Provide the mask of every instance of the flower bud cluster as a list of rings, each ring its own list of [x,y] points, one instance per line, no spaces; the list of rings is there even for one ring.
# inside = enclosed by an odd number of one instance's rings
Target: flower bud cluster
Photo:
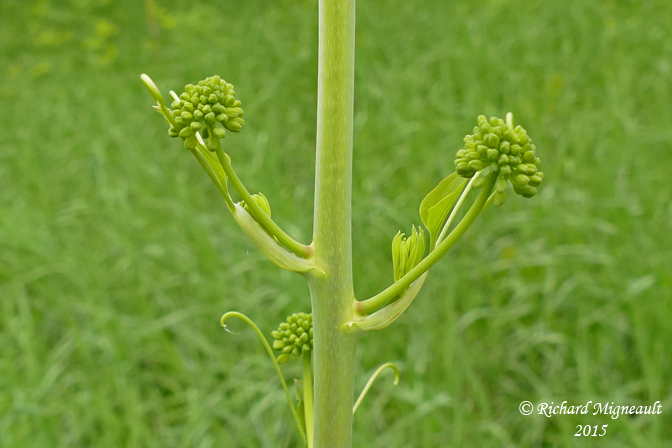
[[[240,101],[236,99],[233,85],[226,82],[218,76],[213,76],[201,81],[196,85],[189,84],[185,87],[185,91],[171,105],[173,118],[176,124],[170,126],[169,133],[171,137],[180,137],[185,140],[185,146],[190,149],[195,148],[197,143],[195,135],[199,131],[205,140],[208,149],[214,151],[220,147],[219,139],[225,138],[225,128],[233,132],[239,132],[244,127],[243,112]]]
[[[543,178],[543,173],[537,170],[541,160],[535,155],[536,147],[527,133],[521,126],[513,127],[512,117],[510,113],[506,121],[492,116],[488,121],[484,115],[478,116],[478,126],[474,127],[473,133],[464,137],[465,148],[457,151],[455,163],[456,170],[459,175],[466,178],[471,178],[477,172],[489,167],[493,171],[498,173],[494,202],[496,206],[500,205],[505,201],[508,183],[510,180],[515,193],[527,198],[534,196]]]
[[[299,356],[313,349],[313,329],[312,314],[300,313],[295,313],[288,317],[286,321],[280,324],[279,328],[271,333],[274,339],[273,346],[274,349],[282,352],[277,359],[278,363],[282,364],[289,360],[290,355]]]
[[[265,213],[271,218],[271,209],[270,204],[268,200],[263,193],[258,193],[251,196],[254,200]],[[250,214],[249,206],[244,200],[241,202],[241,206]]]
[[[424,255],[426,243],[424,232],[421,227],[417,230],[413,225],[411,235],[406,239],[404,233],[398,232],[392,242],[392,250],[394,274],[394,278],[395,282],[401,278],[421,261]]]

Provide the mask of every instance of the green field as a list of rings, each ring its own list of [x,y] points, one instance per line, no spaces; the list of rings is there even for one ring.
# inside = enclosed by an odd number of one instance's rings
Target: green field
[[[381,362],[396,361],[402,369],[402,382],[395,388],[387,371],[355,416],[355,447],[672,447],[672,33],[670,0],[533,0],[527,1],[359,0],[358,8],[353,213],[355,280],[359,300],[371,296],[392,282],[390,243],[396,232],[420,223],[418,207],[424,195],[453,170],[454,154],[480,114],[502,116],[511,110],[536,142],[546,179],[532,201],[511,194],[502,208],[490,208],[435,268],[419,298],[395,325],[362,339],[358,353],[358,389]],[[308,289],[301,276],[280,271],[244,238],[209,179],[179,141],[171,140],[138,76],[146,71],[165,92],[217,73],[233,84],[246,112],[246,129],[223,142],[247,188],[267,194],[277,222],[298,239],[308,242],[312,233],[317,59],[317,2],[313,0],[145,0],[0,0],[0,447],[295,447],[301,445],[272,367],[252,331],[232,322],[230,335],[219,326],[220,315],[232,309],[249,314],[268,335],[291,312],[310,310]],[[522,416],[517,407],[522,402],[664,404],[661,416]],[[574,437],[578,425],[609,425],[606,437]],[[287,378],[301,377],[300,362],[284,366]]]

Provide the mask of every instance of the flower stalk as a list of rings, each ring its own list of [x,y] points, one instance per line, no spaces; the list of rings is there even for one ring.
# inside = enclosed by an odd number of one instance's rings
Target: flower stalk
[[[155,108],[169,124],[169,136],[182,139],[224,198],[229,212],[254,245],[279,267],[305,276],[310,290],[312,314],[298,313],[291,315],[272,333],[273,349],[256,325],[247,316],[231,311],[222,317],[222,326],[229,317],[239,318],[252,327],[261,339],[281,381],[301,437],[309,448],[351,448],[353,415],[379,374],[388,367],[395,371],[395,386],[399,378],[399,370],[391,363],[384,364],[374,373],[356,403],[354,397],[355,356],[359,338],[362,334],[387,327],[402,315],[418,295],[428,277],[430,269],[453,247],[490,203],[500,206],[505,200],[509,182],[515,193],[525,197],[533,197],[543,178],[532,140],[521,126],[514,127],[512,113],[506,119],[478,117],[478,125],[464,139],[464,148],[456,151],[455,172],[444,179],[420,203],[420,218],[428,233],[429,245],[423,228],[413,226],[409,236],[399,232],[392,241],[393,284],[378,294],[364,301],[357,301],[353,284],[351,218],[355,17],[355,0],[319,0],[319,37],[316,163],[313,240],[310,245],[301,244],[283,231],[271,218],[271,205],[264,193],[251,194],[233,169],[231,159],[221,145],[227,131],[239,133],[245,124],[240,100],[236,99],[234,87],[218,76],[209,77],[195,85],[189,84],[181,95],[170,92],[173,99],[170,109],[153,81],[146,74],[140,77],[156,102]],[[289,361],[292,356],[303,359],[303,381],[297,383],[299,402],[295,407],[279,365]],[[470,192],[480,189],[478,195],[457,225],[451,227]],[[242,200],[236,204],[228,193],[229,182]],[[272,349],[280,352],[276,359]]]

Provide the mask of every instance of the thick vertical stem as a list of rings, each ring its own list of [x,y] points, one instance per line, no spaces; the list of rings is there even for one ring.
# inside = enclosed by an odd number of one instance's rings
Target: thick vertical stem
[[[350,448],[352,443],[352,408],[354,400],[354,368],[357,337],[341,327],[353,314],[354,295],[352,281],[351,223],[352,145],[354,70],[355,0],[319,0],[319,44],[317,146],[314,232],[315,262],[324,270],[324,274],[309,274],[314,326],[314,448]]]
[[[314,423],[313,418],[314,414],[313,407],[313,391],[312,380],[311,357],[311,353],[308,351],[304,351],[303,356],[303,387],[304,395],[303,399],[304,405],[304,411],[306,430],[306,436],[308,448],[313,448],[314,444],[313,443],[314,439],[313,435]]]

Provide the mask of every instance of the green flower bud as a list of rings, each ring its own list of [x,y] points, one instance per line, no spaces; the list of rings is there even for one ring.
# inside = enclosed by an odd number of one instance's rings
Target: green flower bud
[[[207,139],[206,142],[207,149],[213,152],[217,151],[217,149],[221,148],[221,146],[219,140],[214,135],[210,134]]]
[[[456,165],[456,170],[459,175],[463,177],[472,177],[475,173],[471,170],[469,168],[467,163],[463,162]]]
[[[313,348],[313,343],[312,314],[301,313],[297,313],[288,317],[286,321],[280,324],[278,329],[270,333],[274,339],[273,344],[273,349],[281,352],[277,359],[279,364],[287,362],[291,355],[296,356],[300,356],[304,352],[310,352]]]
[[[185,147],[195,148],[197,141],[191,138],[198,132],[202,133],[208,149],[215,150],[221,146],[218,140],[226,137],[225,129],[214,126],[219,122],[226,124],[228,129],[234,132],[239,132],[246,125],[242,118],[244,114],[241,104],[235,97],[235,91],[232,85],[223,80],[218,75],[199,81],[197,85],[189,84],[185,86],[185,90],[178,96],[172,93],[174,100],[171,105],[172,110],[168,109],[157,87],[147,75],[142,75],[141,79],[158,104],[157,110],[162,113],[171,126],[168,133],[172,137],[180,137],[185,139]],[[191,139],[187,145],[186,139]]]
[[[212,129],[212,133],[215,138],[220,139],[225,138],[226,134],[226,133],[224,129],[220,127],[214,127],[214,129]]]
[[[404,233],[398,232],[392,243],[392,250],[394,274],[394,280],[397,281],[418,264],[422,259],[424,255],[426,243],[424,232],[422,228],[419,228],[419,232],[413,225],[411,236],[406,239]]]
[[[506,191],[508,184],[507,179],[503,176],[500,175],[497,180],[496,185],[496,189],[499,193],[503,193]]]
[[[513,128],[513,114],[507,114],[506,121],[492,116],[489,121],[482,115],[477,118],[478,126],[473,128],[473,133],[464,137],[465,149],[461,149],[456,153],[455,166],[458,175],[467,178],[473,177],[475,173],[488,167],[499,174],[496,186],[495,205],[501,205],[505,200],[506,185],[510,181],[514,187],[514,192],[525,197],[532,197],[536,192],[536,187],[540,184],[543,178],[543,174],[539,173],[537,167],[541,160],[535,155],[536,147],[524,128],[519,125]]]
[[[513,183],[514,187],[514,191],[518,194],[524,197],[529,198],[533,197],[536,193],[537,192],[536,188],[533,187],[529,185],[519,186]]]
[[[486,135],[484,141],[487,146],[491,148],[498,148],[500,139],[495,134],[489,133],[491,134]]]
[[[190,127],[183,127],[179,133],[179,136],[184,139],[185,139],[194,135],[194,132],[192,128]]]
[[[225,127],[229,130],[233,132],[240,132],[244,126],[245,125],[245,121],[241,118],[239,117],[235,117],[237,118],[231,118],[227,121],[223,123]]]
[[[190,150],[195,149],[198,143],[196,136],[195,135],[190,137],[189,137],[184,140],[185,148]]]
[[[525,175],[521,174],[519,174],[515,176],[514,181],[516,184],[521,186],[529,184],[530,178]]]
[[[262,210],[271,218],[271,209],[270,204],[267,198],[261,193],[253,194],[252,197]],[[244,202],[246,201],[241,201],[241,206],[250,214],[249,206]],[[305,327],[304,330],[308,330]]]
[[[530,177],[530,180],[528,184],[529,185],[533,187],[539,186],[543,178],[543,173],[541,172],[537,172],[536,174]]]
[[[483,169],[483,162],[482,162],[479,160],[471,160],[468,165],[470,169],[471,169],[474,171],[479,171]]]

